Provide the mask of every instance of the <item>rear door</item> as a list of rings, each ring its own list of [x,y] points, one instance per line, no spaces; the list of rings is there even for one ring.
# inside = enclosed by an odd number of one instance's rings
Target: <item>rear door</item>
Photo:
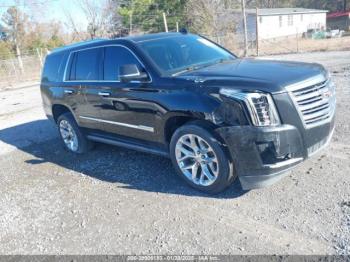
[[[101,122],[101,104],[102,102],[100,94],[101,92],[102,68],[103,67],[102,63],[103,47],[94,47],[77,51],[71,54],[71,68],[69,76],[69,82],[74,83],[80,87],[79,91],[82,95],[83,101],[78,104],[78,115],[76,116],[80,126],[97,130],[104,130],[103,122]]]

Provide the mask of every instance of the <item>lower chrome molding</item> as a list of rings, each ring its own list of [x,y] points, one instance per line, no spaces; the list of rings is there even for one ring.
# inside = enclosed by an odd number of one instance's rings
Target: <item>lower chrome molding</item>
[[[152,127],[140,125],[135,125],[119,122],[112,121],[95,118],[83,116],[79,116],[79,118],[88,120],[93,121],[115,125],[131,128],[145,131],[150,132],[154,132],[154,128]]]

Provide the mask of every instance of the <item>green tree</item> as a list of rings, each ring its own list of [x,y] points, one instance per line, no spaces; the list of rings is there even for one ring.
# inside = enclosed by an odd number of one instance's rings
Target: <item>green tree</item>
[[[245,0],[248,7],[270,8],[293,7],[309,8],[316,9],[323,9],[331,11],[337,11],[346,10],[350,9],[350,0]]]
[[[0,40],[0,59],[6,59],[14,57],[13,51],[9,43],[4,41]]]
[[[157,32],[164,31],[163,13],[165,13],[167,17],[167,21],[169,30],[176,30],[176,23],[178,22],[181,28],[186,25],[186,19],[184,15],[184,12],[186,0],[129,0],[119,5],[117,13],[122,17],[122,23],[124,27],[129,29],[131,26],[133,29],[139,29],[146,32]]]
[[[319,9],[323,9],[331,11],[341,11],[350,9],[350,0],[294,0],[296,6],[300,7],[311,8]]]
[[[295,0],[246,0],[246,3],[247,7],[254,8],[254,7],[263,8],[276,8],[291,7],[295,7]]]
[[[14,46],[16,48],[22,45],[24,39],[25,31],[25,24],[28,20],[27,15],[20,11],[17,7],[13,6],[9,7],[2,17],[2,21],[4,29],[3,30],[5,31],[7,38]]]
[[[186,14],[190,22],[189,27],[190,31],[193,32],[203,34],[209,36],[214,36],[223,35],[228,33],[233,32],[236,18],[232,14],[232,9],[240,10],[240,3],[236,1],[228,0],[189,0],[186,4]]]
[[[64,43],[63,39],[56,35],[53,35],[48,41],[46,44],[46,47],[49,49],[51,49],[59,47],[64,45]]]
[[[25,34],[25,25],[28,20],[28,18],[26,14],[20,11],[17,7],[13,6],[8,8],[6,12],[3,14],[2,21],[4,26],[8,41],[10,41],[16,53],[18,60],[20,70],[23,71],[23,63],[21,57],[21,51],[20,49],[23,45]]]

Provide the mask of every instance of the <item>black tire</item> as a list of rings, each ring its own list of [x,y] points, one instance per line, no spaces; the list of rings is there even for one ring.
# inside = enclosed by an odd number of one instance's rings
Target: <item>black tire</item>
[[[60,137],[65,149],[72,153],[81,154],[88,152],[93,146],[94,145],[92,141],[88,140],[80,129],[73,116],[71,113],[64,113],[58,117],[57,124],[57,126]],[[72,150],[72,149],[68,147],[63,138],[62,134],[60,130],[60,125],[62,121],[67,121],[72,128],[76,135],[77,139],[77,148],[76,150]]]
[[[171,139],[170,146],[170,157],[178,175],[183,179],[191,186],[196,189],[206,193],[213,194],[221,192],[229,186],[230,186],[237,176],[234,171],[233,164],[228,155],[228,154],[213,131],[208,128],[205,128],[199,125],[194,123],[190,123],[183,126],[176,130]],[[178,164],[176,157],[176,145],[179,139],[186,135],[195,135],[199,137],[205,141],[212,148],[215,153],[217,159],[219,169],[218,174],[215,181],[210,185],[205,186],[201,185],[195,183],[184,174]]]

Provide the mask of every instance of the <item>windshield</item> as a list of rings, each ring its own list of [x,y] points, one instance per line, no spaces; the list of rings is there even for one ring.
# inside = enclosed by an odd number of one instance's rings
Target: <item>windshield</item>
[[[192,35],[179,36],[169,37],[161,39],[148,40],[139,43],[143,50],[151,59],[156,65],[162,73],[169,75],[174,75],[218,63],[235,59],[235,57],[227,51],[223,49],[211,42],[201,37]]]

